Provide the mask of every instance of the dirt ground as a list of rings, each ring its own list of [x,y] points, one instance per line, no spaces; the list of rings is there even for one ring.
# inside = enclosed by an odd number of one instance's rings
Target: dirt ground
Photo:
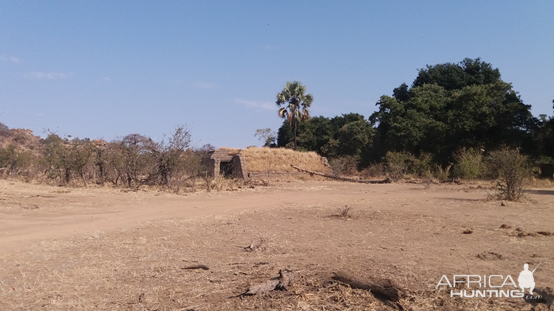
[[[113,189],[81,189],[41,186],[0,180],[0,304],[2,310],[397,310],[553,310],[554,264],[554,189],[534,189],[519,203],[486,200],[490,184],[434,185],[427,189],[423,184],[406,183],[369,185],[327,181],[293,182],[233,191],[177,195],[159,192],[125,191]],[[451,298],[447,286],[436,287],[442,275],[510,275],[516,280],[525,262],[533,269],[542,262],[534,275],[537,290],[543,297],[536,301],[519,298]],[[375,298],[370,291],[352,288],[330,278],[336,271],[346,271],[362,280],[389,279],[406,292],[398,302]],[[279,270],[289,270],[296,277],[288,289],[250,296],[241,296],[251,285],[262,283],[279,274]],[[195,265],[205,265],[207,269],[183,269]]]

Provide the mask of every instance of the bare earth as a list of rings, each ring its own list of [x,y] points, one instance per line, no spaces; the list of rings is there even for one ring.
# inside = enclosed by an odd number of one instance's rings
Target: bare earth
[[[393,310],[553,310],[554,260],[554,189],[535,189],[521,202],[515,203],[486,200],[489,184],[433,185],[427,190],[420,184],[397,184],[371,185],[321,181],[282,183],[275,186],[233,191],[177,195],[154,192],[128,192],[112,189],[80,189],[40,186],[0,180],[0,305],[2,310]],[[447,287],[435,288],[442,275],[510,275],[516,280],[525,262],[533,268],[543,262],[535,273],[536,293],[542,293],[542,300],[532,301],[521,298],[451,298]],[[407,293],[397,303],[377,299],[367,290],[351,288],[330,278],[335,271],[346,271],[364,280],[375,278],[389,278]],[[262,283],[278,275],[280,269],[291,270],[296,278],[286,291],[275,291],[253,296],[238,296],[254,284]],[[182,269],[201,264],[210,269]]]

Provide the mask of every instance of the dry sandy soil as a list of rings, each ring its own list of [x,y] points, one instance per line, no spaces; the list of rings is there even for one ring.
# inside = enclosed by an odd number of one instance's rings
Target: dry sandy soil
[[[422,185],[405,183],[372,185],[318,181],[283,183],[272,187],[183,195],[152,192],[127,192],[111,189],[78,189],[41,186],[2,180],[0,184],[0,302],[2,310],[403,310],[552,310],[552,288],[554,284],[554,218],[554,189],[538,189],[530,192],[521,203],[505,203],[487,200],[488,184],[434,185],[427,189]],[[533,268],[542,261],[535,274],[536,293],[542,293],[542,299],[534,301],[517,298],[451,298],[447,287],[435,288],[442,275],[511,275],[516,279],[526,261]],[[398,302],[377,299],[370,291],[352,288],[331,279],[332,272],[347,271],[362,280],[389,279],[406,292]],[[280,269],[291,270],[295,278],[288,289],[251,296],[239,296],[252,285],[264,282],[278,275]],[[207,266],[209,270],[184,268],[199,264]]]

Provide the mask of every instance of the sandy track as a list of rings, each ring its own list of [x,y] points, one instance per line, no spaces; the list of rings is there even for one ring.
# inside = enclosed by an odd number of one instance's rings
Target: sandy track
[[[309,205],[333,202],[340,206],[340,202],[356,199],[364,199],[375,202],[392,198],[402,199],[409,198],[421,202],[430,197],[428,191],[423,191],[422,186],[411,184],[367,185],[332,182],[318,183],[314,182],[285,184],[275,188],[260,188],[232,192],[208,193],[199,193],[187,196],[158,193],[132,192],[123,193],[117,190],[93,189],[70,189],[32,185],[2,180],[0,184],[0,249],[4,252],[22,248],[42,240],[55,239],[97,231],[106,231],[135,227],[143,222],[165,219],[188,219],[242,212],[254,209],[268,209],[289,204]],[[432,191],[433,198],[454,201],[482,201],[484,197],[483,192],[471,192],[460,190],[440,193]],[[501,216],[505,219],[520,217],[523,226],[530,216],[507,212]],[[480,216],[494,218],[498,216],[495,210]],[[417,214],[425,214],[427,209],[424,204],[417,209]],[[534,199],[544,200],[546,195],[530,195]],[[531,221],[529,225],[537,225],[537,221]],[[547,230],[542,224],[538,229]]]
[[[184,196],[152,192],[124,192],[107,189],[73,189],[30,185],[16,182],[0,181],[0,298],[10,310],[48,309],[111,310],[240,310],[244,309],[275,310],[325,309],[330,310],[393,310],[367,292],[329,284],[329,273],[335,269],[345,269],[363,277],[377,276],[393,279],[411,294],[400,303],[415,310],[471,309],[502,310],[546,310],[547,306],[514,299],[458,300],[450,298],[446,291],[437,291],[435,287],[441,275],[473,273],[480,275],[495,273],[516,275],[525,261],[534,267],[543,262],[535,280],[540,288],[553,287],[554,235],[542,235],[535,232],[554,232],[554,197],[550,188],[534,192],[524,201],[500,206],[500,202],[484,200],[488,191],[477,184],[457,185],[434,185],[429,190],[418,184],[369,185],[335,182],[306,182],[284,183],[274,187],[215,193],[198,193]],[[242,292],[250,284],[268,279],[283,268],[291,268],[299,277],[290,291],[241,299],[228,299]],[[210,271],[183,271],[183,264],[203,263],[210,267]],[[260,250],[249,252],[243,249],[251,243],[263,243]],[[352,208],[351,217],[337,216],[346,205]]]
[[[188,196],[134,192],[123,193],[119,191],[99,189],[71,189],[32,185],[16,182],[0,181],[0,248],[4,253],[25,247],[32,243],[44,240],[55,239],[97,231],[106,231],[134,227],[144,222],[165,219],[174,219],[195,218],[241,212],[256,209],[265,209],[290,204],[315,204],[367,196],[367,192],[376,188],[380,190],[374,198],[388,194],[387,189],[396,193],[410,191],[408,186],[399,189],[398,186],[382,185],[371,186],[359,185],[346,187],[340,183],[315,184],[309,183],[297,183],[292,186],[286,186],[278,188],[265,188],[233,192],[201,193]]]

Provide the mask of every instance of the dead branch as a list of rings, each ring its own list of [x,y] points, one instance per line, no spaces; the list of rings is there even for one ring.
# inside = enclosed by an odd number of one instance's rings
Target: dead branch
[[[403,290],[395,284],[389,279],[371,278],[367,280],[363,280],[353,275],[342,271],[333,273],[332,279],[348,285],[354,289],[358,289],[369,290],[377,298],[383,300],[390,300],[396,302],[405,294],[404,290]]]
[[[229,297],[229,298],[260,294],[268,292],[275,290],[287,290],[289,286],[294,279],[294,274],[290,271],[281,269],[279,272],[279,276],[271,279],[263,283],[250,286],[247,291],[242,294],[235,296]]]
[[[339,180],[353,182],[371,184],[383,184],[390,183],[392,182],[390,178],[387,178],[383,180],[361,180],[350,178],[336,176],[322,173],[313,171],[306,170],[291,164],[291,168],[292,167],[302,172],[334,179]]]
[[[198,265],[193,265],[181,268],[184,269],[196,269],[209,270],[209,267],[205,266],[207,265],[200,264]]]
[[[255,240],[253,241],[252,242],[249,246],[243,247],[244,250],[249,251],[255,251],[259,249],[262,250],[264,249],[264,245],[265,239],[264,239],[261,237],[260,236],[258,244],[255,243]]]

